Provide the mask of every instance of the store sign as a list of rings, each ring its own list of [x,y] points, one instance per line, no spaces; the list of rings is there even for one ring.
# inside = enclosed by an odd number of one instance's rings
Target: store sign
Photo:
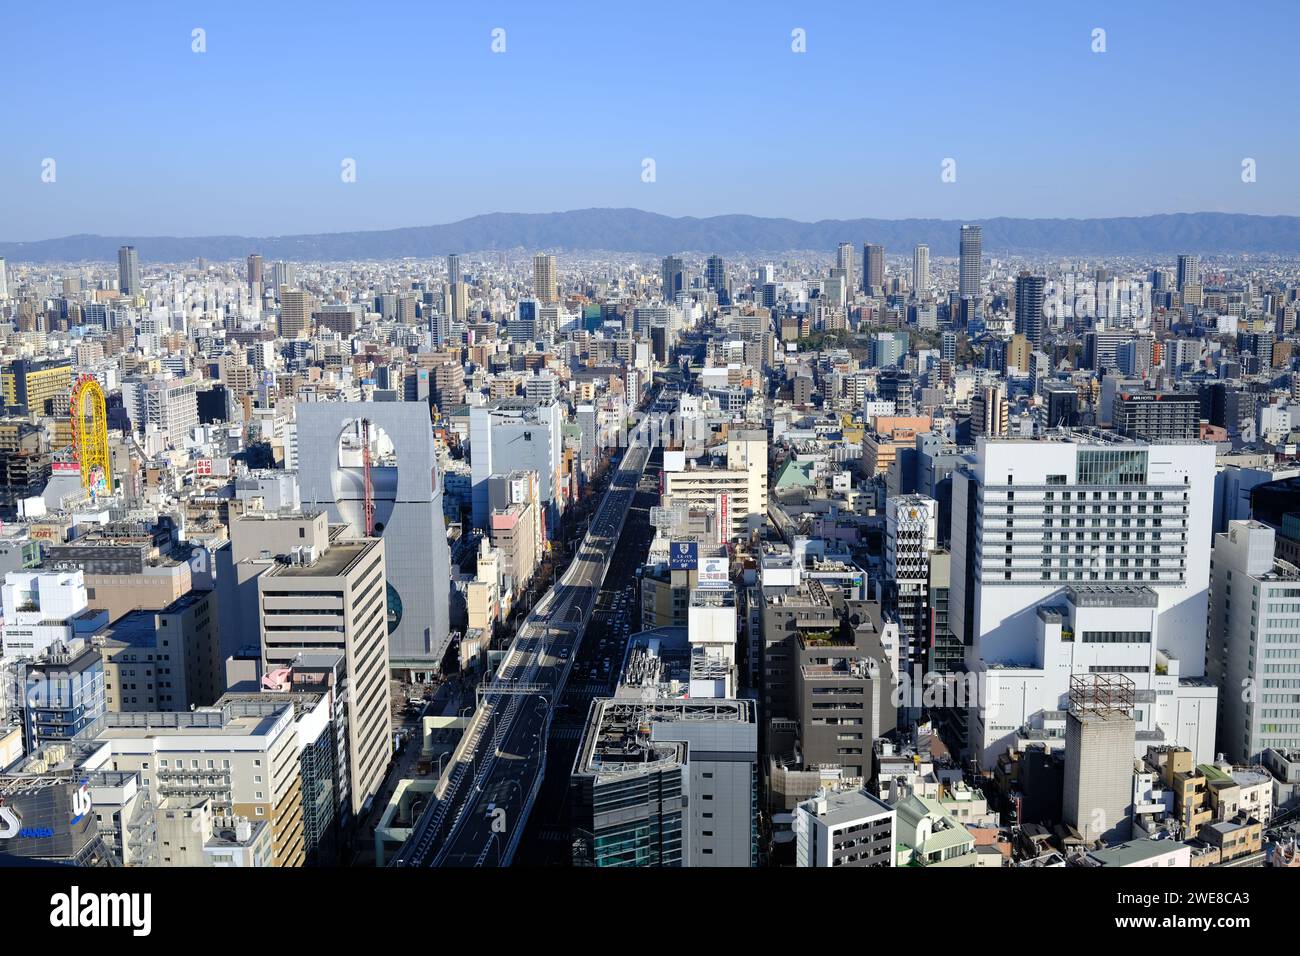
[[[724,556],[721,557],[708,557],[701,559],[699,563],[698,586],[704,589],[722,589],[730,587],[729,568],[729,559]]]
[[[670,546],[670,568],[674,570],[695,570],[698,566],[698,544],[694,542],[672,542]]]

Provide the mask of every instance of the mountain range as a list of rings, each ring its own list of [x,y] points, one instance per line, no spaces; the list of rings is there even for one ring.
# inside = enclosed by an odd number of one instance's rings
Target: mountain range
[[[115,261],[119,245],[135,245],[142,261],[183,262],[199,258],[230,261],[257,251],[269,260],[328,261],[439,257],[451,252],[502,250],[600,251],[662,255],[675,252],[774,253],[795,250],[833,250],[840,241],[882,243],[889,254],[907,252],[916,242],[928,243],[933,256],[955,256],[962,222],[981,224],[985,254],[1144,255],[1263,253],[1300,254],[1300,217],[1201,212],[1117,218],[1067,219],[996,218],[981,220],[906,219],[823,220],[815,222],[737,215],[706,217],[673,217],[632,209],[591,209],[539,214],[491,213],[441,225],[378,230],[262,237],[233,236],[171,237],[77,235],[30,242],[0,242],[0,256],[12,263]]]

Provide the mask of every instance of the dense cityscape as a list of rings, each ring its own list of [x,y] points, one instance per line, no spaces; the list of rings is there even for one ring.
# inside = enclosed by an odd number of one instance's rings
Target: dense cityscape
[[[0,35],[6,149],[0,151],[0,861],[14,944],[152,938],[169,948],[251,936],[362,939],[375,948],[442,946],[471,931],[505,945],[565,945],[593,902],[624,905],[675,942],[702,902],[722,903],[724,947],[772,946],[774,923],[830,940],[817,922],[861,912],[874,946],[996,927],[1028,951],[1108,932],[1285,933],[1292,887],[1278,869],[1300,869],[1300,194],[1293,44],[1300,7],[1264,0],[1243,17],[1204,3],[787,4],[428,3],[10,4]],[[854,895],[810,894],[818,879]]]
[[[778,257],[488,253],[380,262],[149,262],[146,250],[122,246],[116,264],[3,264],[0,454],[3,680],[0,760],[5,859],[115,866],[1033,867],[1293,867],[1300,791],[1300,624],[1300,422],[1300,378],[1293,370],[1300,267],[1280,257],[1034,261],[984,248],[980,224],[960,225],[955,257],[865,243]]]

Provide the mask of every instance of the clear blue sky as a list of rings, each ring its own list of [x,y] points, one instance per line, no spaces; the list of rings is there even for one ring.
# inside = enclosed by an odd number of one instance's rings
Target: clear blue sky
[[[1196,2],[883,3],[708,2],[449,3],[132,2],[8,5],[0,38],[0,240],[28,240],[72,234],[285,234],[441,223],[491,211],[541,212],[597,206],[632,206],[672,215],[754,214],[802,219],[877,217],[1106,216],[1209,210],[1299,215],[1296,42],[1300,3],[1263,1],[1243,8]],[[1241,183],[1241,158],[1257,160],[1258,182]],[[957,183],[939,181],[944,157],[957,159]],[[506,29],[507,53],[490,52],[492,28]],[[194,27],[207,30],[207,53],[190,51]],[[340,162],[356,159],[357,182],[340,182]],[[1092,28],[1105,28],[1107,53],[1091,52]],[[792,54],[790,33],[807,30],[807,53]],[[644,157],[657,161],[657,182],[640,181]],[[41,183],[41,162],[56,159],[57,182]]]

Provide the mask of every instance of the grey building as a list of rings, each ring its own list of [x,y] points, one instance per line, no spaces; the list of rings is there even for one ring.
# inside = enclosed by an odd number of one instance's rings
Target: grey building
[[[960,240],[959,283],[959,293],[961,298],[977,298],[981,297],[982,277],[982,231],[980,226],[968,224],[961,227]]]
[[[138,254],[134,246],[127,246],[119,247],[118,257],[119,261],[119,290],[125,295],[134,295],[142,291],[141,284]]]
[[[1114,429],[1126,437],[1154,442],[1194,440],[1199,436],[1200,400],[1198,395],[1187,393],[1120,390],[1116,392],[1113,405],[1112,422]]]
[[[1090,841],[1101,840],[1110,843],[1127,840],[1131,834],[1133,807],[1133,782],[1136,727],[1132,712],[1134,693],[1133,682],[1119,673],[1072,676],[1067,717],[1063,798],[1063,820]]]
[[[450,561],[442,503],[442,477],[437,467],[429,409],[426,403],[394,402],[313,402],[297,406],[298,433],[300,437],[299,476],[303,506],[324,508],[331,523],[347,522],[354,537],[365,536],[364,470],[359,452],[360,423],[370,421],[375,536],[383,538],[387,572],[387,606],[390,666],[418,676],[438,668],[449,643]]]
[[[594,700],[570,777],[575,865],[597,866],[712,867],[750,867],[757,863],[757,725],[753,701],[728,699],[615,699]]]

